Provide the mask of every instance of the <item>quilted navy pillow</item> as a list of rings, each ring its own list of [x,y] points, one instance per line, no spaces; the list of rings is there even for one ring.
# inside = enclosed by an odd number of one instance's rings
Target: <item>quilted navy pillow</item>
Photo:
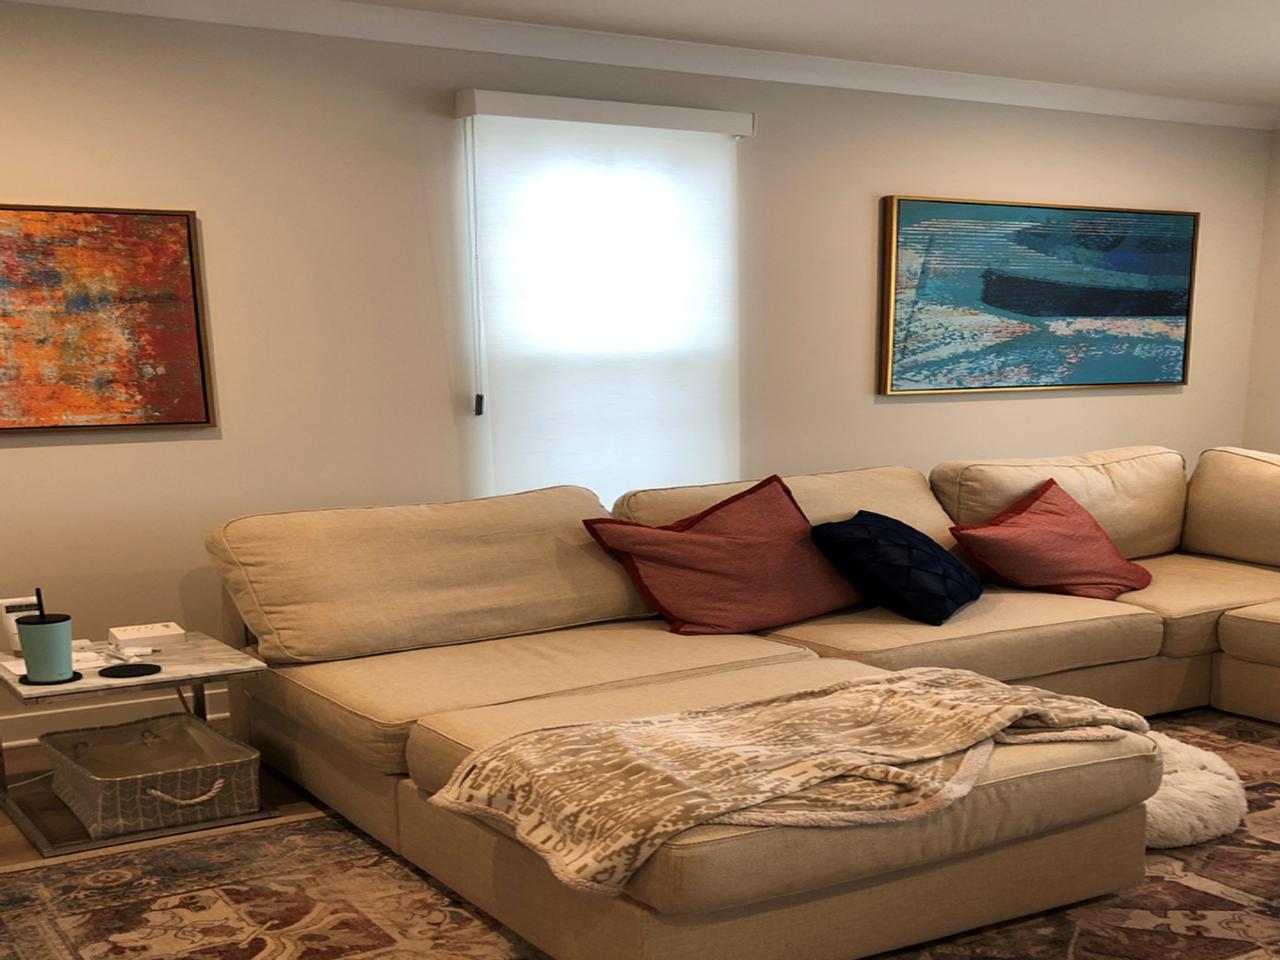
[[[911,619],[935,625],[943,623],[961,607],[980,596],[982,589],[980,581],[968,568],[927,535],[896,519],[868,511],[861,511],[848,520],[821,524],[813,527],[812,538],[828,560],[870,600]]]

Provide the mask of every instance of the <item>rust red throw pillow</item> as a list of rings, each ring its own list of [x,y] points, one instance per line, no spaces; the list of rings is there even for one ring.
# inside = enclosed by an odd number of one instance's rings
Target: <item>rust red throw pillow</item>
[[[986,523],[951,527],[951,533],[976,562],[997,580],[1016,587],[1111,600],[1126,592],[1147,587],[1152,576],[1144,567],[1125,559],[1094,517],[1051,478],[1028,496]]]
[[[811,526],[780,477],[774,476],[699,513],[660,528],[609,518],[583,521],[594,539],[622,563],[646,598],[668,621],[672,632],[683,634],[720,634],[760,630],[820,615],[855,603],[860,597],[810,540]]]

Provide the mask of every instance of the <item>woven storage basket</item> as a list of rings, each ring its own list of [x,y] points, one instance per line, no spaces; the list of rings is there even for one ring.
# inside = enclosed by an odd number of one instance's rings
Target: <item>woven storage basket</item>
[[[188,714],[171,714],[115,725],[49,733],[38,738],[48,751],[53,763],[53,791],[75,814],[93,839],[97,839],[254,813],[260,808],[258,751],[220,733]]]

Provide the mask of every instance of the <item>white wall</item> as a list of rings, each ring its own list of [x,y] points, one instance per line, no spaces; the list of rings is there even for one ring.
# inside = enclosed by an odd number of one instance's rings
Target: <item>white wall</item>
[[[743,147],[747,380],[746,430],[749,471],[828,469],[851,463],[900,462],[922,467],[957,456],[1039,456],[1134,443],[1165,444],[1194,457],[1203,447],[1242,436],[1249,346],[1262,223],[1261,192],[1267,159],[1267,134],[924,99],[762,86],[751,93],[763,136]],[[1202,212],[1189,386],[941,397],[879,397],[874,394],[878,238],[876,198],[892,193],[1178,209]]]
[[[1040,455],[1146,441],[1186,451],[1244,440],[1246,379],[1268,157],[1266,133],[465,53],[0,3],[0,180],[4,202],[196,209],[201,217],[220,428],[216,430],[0,436],[0,596],[44,585],[54,606],[74,613],[81,635],[100,636],[110,624],[172,618],[215,633],[221,627],[219,588],[205,564],[202,534],[221,519],[251,511],[451,498],[462,491],[461,439],[470,384],[452,357],[455,314],[453,93],[469,86],[757,112],[760,135],[741,144],[744,472],[747,476],[889,462],[928,465],[958,455]],[[1203,213],[1190,386],[933,399],[874,396],[879,198],[892,193],[1199,210]]]
[[[1276,269],[1280,261],[1280,131],[1273,133],[1266,205],[1266,228],[1258,277],[1257,304],[1254,337],[1252,345],[1248,404],[1244,444],[1253,448],[1280,452],[1280,269]]]

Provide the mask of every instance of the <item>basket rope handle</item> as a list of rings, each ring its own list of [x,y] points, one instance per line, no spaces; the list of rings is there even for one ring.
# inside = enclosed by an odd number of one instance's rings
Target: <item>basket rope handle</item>
[[[153,788],[148,788],[145,793],[158,799],[180,806],[191,806],[208,801],[218,795],[224,787],[225,782],[224,778],[218,778],[206,793],[197,797],[187,799],[183,799],[172,796]]]

